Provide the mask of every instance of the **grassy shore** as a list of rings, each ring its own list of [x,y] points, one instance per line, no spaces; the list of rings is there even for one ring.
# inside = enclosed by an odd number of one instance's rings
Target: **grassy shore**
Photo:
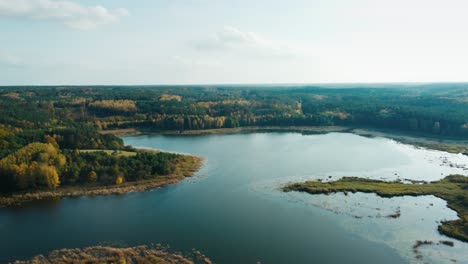
[[[109,155],[114,155],[118,157],[127,157],[136,156],[137,154],[137,152],[133,151],[112,150],[91,149],[90,149],[80,149],[79,152],[81,153],[100,152],[104,152]]]
[[[127,248],[119,248],[100,246],[95,246],[82,249],[66,249],[54,250],[47,256],[39,255],[29,260],[23,261],[16,261],[15,264],[60,264],[71,263],[104,264],[139,264],[144,263],[167,264],[191,264],[195,263],[204,264],[210,264],[212,263],[209,258],[197,251],[192,252],[190,258],[181,254],[171,253],[164,248],[157,246],[142,246]]]
[[[132,135],[139,134],[140,132],[140,131],[134,128],[124,128],[126,129],[121,129],[103,130],[98,131],[102,134],[112,134],[118,136]]]
[[[92,185],[66,186],[60,187],[55,190],[43,190],[27,192],[22,192],[5,195],[0,195],[0,206],[7,206],[18,205],[29,201],[53,198],[102,195],[111,195],[122,194],[130,192],[144,191],[179,182],[187,177],[191,177],[203,164],[203,159],[199,157],[187,155],[184,155],[179,161],[180,170],[179,174],[159,176],[153,179],[130,182],[125,182],[119,185],[98,186]]]
[[[356,192],[375,193],[382,197],[409,196],[433,195],[447,201],[447,206],[457,212],[459,219],[450,221],[444,221],[438,228],[439,232],[446,235],[468,243],[468,177],[460,175],[452,175],[438,181],[420,184],[406,184],[399,182],[388,182],[352,177],[346,177],[339,180],[331,182],[311,181],[300,183],[296,183],[285,186],[283,190],[287,192],[294,191],[306,192],[312,194],[326,194],[340,192]]]
[[[443,151],[456,154],[460,153],[464,153],[468,155],[468,139],[452,138],[440,138],[433,135],[426,135],[418,133],[413,133],[405,132],[397,130],[381,130],[365,129],[355,128],[350,130],[350,132],[361,136],[370,137],[381,137],[388,138],[392,139],[401,143],[413,145],[419,147],[430,149]]]

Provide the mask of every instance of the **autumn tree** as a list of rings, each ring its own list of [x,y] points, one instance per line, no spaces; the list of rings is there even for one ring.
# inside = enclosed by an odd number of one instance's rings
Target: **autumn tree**
[[[87,180],[89,181],[87,182],[94,183],[96,182],[98,177],[97,178],[97,173],[95,171],[91,171],[88,175]]]
[[[28,145],[0,160],[0,174],[2,177],[2,182],[9,183],[18,189],[43,188],[43,187],[52,188],[57,188],[60,184],[59,175],[59,171],[65,166],[66,160],[65,156],[61,154],[57,146],[51,143],[39,143],[35,142]]]

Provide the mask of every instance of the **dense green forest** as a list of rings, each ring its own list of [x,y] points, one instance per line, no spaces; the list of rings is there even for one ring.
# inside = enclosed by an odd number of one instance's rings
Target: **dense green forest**
[[[439,137],[453,137],[468,138],[468,84],[371,85],[350,85],[230,86],[63,86],[31,86],[0,87],[0,186],[3,191],[20,190],[32,188],[55,188],[60,185],[71,185],[81,183],[108,184],[126,180],[135,180],[173,172],[177,155],[162,153],[139,153],[135,156],[119,157],[103,152],[79,152],[84,149],[126,150],[121,139],[111,134],[98,133],[103,130],[130,128],[154,130],[189,130],[251,126],[328,126],[333,125],[393,129],[430,134]]]
[[[21,129],[24,137],[35,137],[34,133],[27,130],[38,128],[57,131],[66,128],[70,130],[60,132],[67,142],[76,140],[73,130],[87,131],[86,139],[94,129],[137,128],[151,129],[181,130],[236,127],[243,126],[312,126],[341,125],[362,127],[389,128],[427,133],[444,136],[468,137],[468,84],[422,84],[420,85],[391,85],[283,86],[153,86],[55,87],[0,87],[0,123],[8,129]],[[85,142],[97,147],[108,142],[99,138],[94,138],[94,142]]]

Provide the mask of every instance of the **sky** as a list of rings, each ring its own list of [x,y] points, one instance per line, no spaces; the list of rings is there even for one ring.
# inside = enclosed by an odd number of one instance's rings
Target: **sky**
[[[70,85],[121,84],[126,85],[149,84],[239,84],[262,83],[433,82],[468,82],[468,1],[464,0],[274,0],[82,0],[0,0],[0,85]]]

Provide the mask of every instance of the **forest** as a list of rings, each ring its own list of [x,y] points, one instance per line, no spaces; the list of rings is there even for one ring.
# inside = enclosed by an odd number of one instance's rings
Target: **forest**
[[[393,129],[441,138],[468,138],[468,84],[458,83],[443,84],[309,85],[256,85],[156,86],[28,86],[0,87],[0,191],[4,192],[82,184],[118,184],[124,181],[134,181],[172,173],[176,170],[177,155],[165,153],[140,153],[130,147],[125,147],[121,138],[102,131],[129,128],[152,131],[172,130],[176,131],[253,126],[342,126],[381,129]],[[128,156],[107,154],[107,150],[118,151],[134,151],[135,155]],[[84,152],[79,150],[100,150],[104,151]]]
[[[35,128],[54,130],[61,128],[92,127],[100,130],[124,128],[134,128],[154,130],[188,130],[250,126],[326,126],[333,125],[396,129],[440,136],[468,137],[468,84],[384,85],[271,86],[101,86],[91,87],[85,86],[70,87],[0,87],[0,99],[1,111],[0,122],[7,130],[20,129],[33,135],[28,129]]]
[[[89,149],[80,150],[81,143],[72,145],[67,141],[62,141],[65,147],[61,149],[56,140],[58,136],[54,133],[54,137],[47,135],[43,138],[45,143],[39,142],[30,143],[6,156],[0,160],[0,192],[8,192],[34,190],[56,189],[60,186],[75,186],[79,185],[94,186],[120,185],[126,181],[132,182],[151,179],[156,177],[177,174],[182,174],[181,163],[185,166],[187,161],[182,155],[162,152],[135,150],[128,146],[124,152],[121,145],[111,141],[112,150]],[[95,147],[107,147],[103,145],[89,145]]]

